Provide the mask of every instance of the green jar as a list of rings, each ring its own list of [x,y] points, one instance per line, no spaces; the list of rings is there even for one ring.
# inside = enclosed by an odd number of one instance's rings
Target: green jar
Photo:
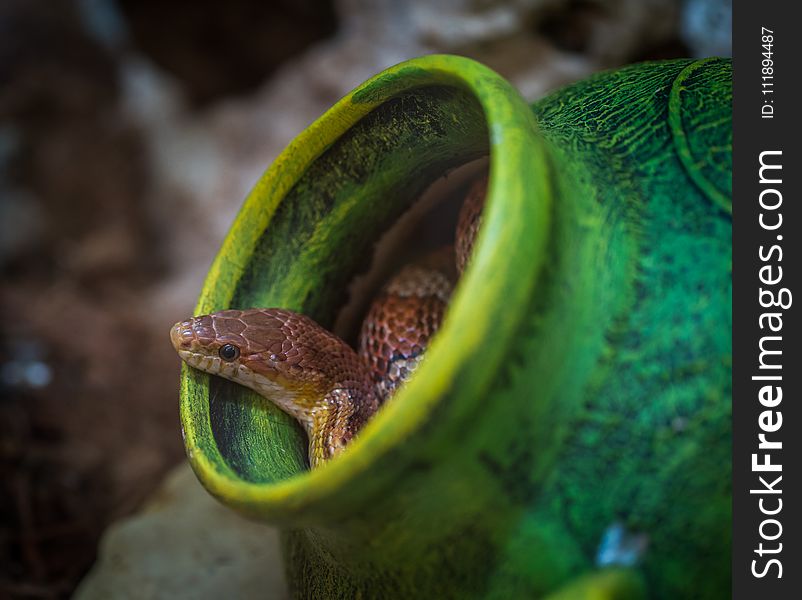
[[[294,596],[314,598],[714,598],[730,598],[731,423],[731,63],[721,58],[644,63],[595,76],[528,106],[505,80],[477,62],[454,56],[427,56],[390,68],[353,91],[292,142],[250,193],[209,273],[195,313],[256,306],[291,308],[330,326],[346,300],[347,283],[368,264],[374,243],[433,181],[452,168],[489,154],[490,174],[488,198],[472,261],[457,287],[443,327],[413,379],[379,412],[342,456],[313,471],[306,470],[304,434],[289,417],[247,389],[184,367],[181,388],[181,415],[188,457],[204,486],[224,504],[282,529],[288,579]],[[612,530],[640,541],[639,551],[606,567],[599,555]]]

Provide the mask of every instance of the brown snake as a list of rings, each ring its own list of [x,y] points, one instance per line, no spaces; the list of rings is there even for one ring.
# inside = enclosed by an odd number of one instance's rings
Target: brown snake
[[[175,324],[170,331],[171,340],[180,357],[190,366],[249,387],[298,420],[308,434],[310,465],[314,467],[338,454],[377,410],[412,373],[422,359],[429,342],[441,324],[457,274],[462,272],[470,255],[486,193],[487,179],[483,177],[472,185],[460,211],[454,248],[443,248],[404,268],[388,282],[373,302],[361,328],[358,353],[337,336],[324,329],[309,317],[282,308],[257,308],[242,310],[227,310],[195,317]]]

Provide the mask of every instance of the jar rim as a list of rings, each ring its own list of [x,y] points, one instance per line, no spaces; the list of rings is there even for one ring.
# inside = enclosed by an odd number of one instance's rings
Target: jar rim
[[[547,149],[529,106],[506,80],[485,66],[461,56],[431,55],[403,62],[380,73],[350,92],[292,142],[254,186],[231,228],[209,272],[196,308],[197,315],[228,307],[232,291],[244,267],[225,260],[254,245],[253,231],[265,231],[277,206],[306,169],[331,144],[374,109],[403,92],[429,85],[455,86],[475,97],[483,113],[488,135],[490,164],[486,209],[470,263],[457,286],[446,319],[415,376],[382,408],[343,454],[320,467],[275,482],[263,483],[248,481],[229,468],[214,444],[202,443],[214,437],[209,418],[209,377],[183,365],[180,390],[180,410],[185,447],[194,471],[206,489],[224,503],[250,515],[279,524],[313,524],[334,496],[348,488],[350,498],[355,494],[354,482],[387,467],[388,454],[425,424],[460,372],[469,369],[475,376],[472,400],[460,407],[461,412],[477,409],[483,387],[488,387],[523,314],[544,263],[549,235],[553,189],[549,177]],[[258,224],[244,229],[242,222],[256,219]],[[393,463],[394,469],[404,469],[403,465]]]

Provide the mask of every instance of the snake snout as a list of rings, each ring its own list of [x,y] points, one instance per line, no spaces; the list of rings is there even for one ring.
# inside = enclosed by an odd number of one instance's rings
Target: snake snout
[[[195,334],[193,326],[193,319],[177,322],[170,330],[170,338],[173,345],[177,351],[184,350],[188,350],[191,346],[192,342],[195,338]]]
[[[171,340],[174,347],[179,353],[189,351],[197,351],[201,349],[212,347],[215,343],[217,336],[214,326],[213,320],[211,315],[201,315],[177,323],[171,328],[170,335]]]

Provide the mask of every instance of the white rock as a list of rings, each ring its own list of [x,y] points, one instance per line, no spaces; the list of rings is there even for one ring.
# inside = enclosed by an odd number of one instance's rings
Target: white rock
[[[100,543],[98,561],[73,595],[74,600],[136,599],[209,600],[222,598],[255,599],[287,599],[287,594],[277,532],[274,528],[244,519],[215,500],[203,489],[188,465],[184,464],[175,469],[139,514],[121,521],[109,528]]]

